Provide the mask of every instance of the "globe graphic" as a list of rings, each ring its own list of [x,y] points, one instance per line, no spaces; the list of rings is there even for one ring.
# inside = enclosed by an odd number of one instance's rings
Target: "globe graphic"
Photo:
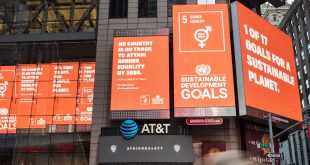
[[[120,132],[124,138],[129,139],[133,138],[138,132],[138,126],[136,122],[132,120],[125,120],[122,124],[120,128]]]

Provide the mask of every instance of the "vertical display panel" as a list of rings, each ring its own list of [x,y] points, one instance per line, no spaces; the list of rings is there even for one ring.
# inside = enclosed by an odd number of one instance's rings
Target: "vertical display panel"
[[[11,112],[13,108],[11,105],[11,99],[0,99],[0,134],[11,133],[16,133],[16,115],[12,113],[14,113],[15,112]]]
[[[95,70],[95,62],[65,62],[63,63],[41,64],[23,64],[15,66],[0,66],[0,134],[12,133],[16,133],[16,129],[41,128],[45,128],[51,124],[91,124],[92,120],[93,99]]]
[[[76,97],[77,93],[77,86],[78,74],[79,64],[75,62],[71,63],[57,63],[51,64],[51,71],[52,85],[51,96],[56,97]]]
[[[12,97],[14,94],[14,84],[16,77],[16,67],[14,66],[0,66],[0,134],[7,134],[16,133],[16,115],[15,106],[11,104]]]
[[[18,98],[23,99],[24,102],[32,102],[34,98],[45,98],[49,97],[48,92],[49,94],[48,89],[51,88],[49,84],[50,79],[50,65],[48,64],[22,64],[17,66],[16,73],[15,97]]]
[[[238,87],[238,95],[240,115],[248,115],[260,118],[263,118],[264,113],[273,113],[275,119],[288,123],[290,119],[298,121],[302,120],[300,100],[299,101],[298,82],[296,75],[296,68],[294,60],[292,41],[290,37],[268,22],[238,2],[232,3],[232,16],[235,51],[236,71]]]
[[[77,102],[76,113],[76,120],[77,124],[91,124],[92,122],[93,102],[94,92],[95,72],[95,63],[91,62],[87,63],[83,63],[80,65],[79,76],[79,80],[78,84],[79,88],[78,93],[79,98]]]
[[[141,37],[114,37],[113,62],[112,78],[111,103],[111,118],[113,119],[134,118],[141,119],[154,118],[152,119],[161,118],[169,118],[169,57],[168,48],[169,44],[168,40],[168,36],[145,36]]]
[[[234,89],[232,63],[229,26],[228,7],[226,4],[220,4],[218,5],[177,5],[173,7],[173,23],[174,63],[174,101],[175,117],[195,117],[210,116],[236,116],[234,93]]]
[[[14,83],[16,76],[16,67],[14,66],[0,66],[0,99],[10,99],[12,97],[14,90]]]

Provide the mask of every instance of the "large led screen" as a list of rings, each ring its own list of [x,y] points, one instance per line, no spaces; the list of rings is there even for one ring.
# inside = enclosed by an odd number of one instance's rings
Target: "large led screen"
[[[257,117],[263,117],[265,113],[272,113],[277,117],[274,119],[280,119],[281,121],[288,122],[287,118],[299,121],[302,119],[298,88],[298,81],[296,77],[296,69],[294,61],[294,57],[291,38],[274,26],[244,6],[237,2],[232,5],[233,33],[234,33],[235,55],[238,89],[240,115],[249,115]]]
[[[113,62],[112,78],[111,105],[111,118],[116,119],[131,118],[144,119],[169,118],[169,57],[168,48],[169,44],[168,40],[168,36],[144,36],[140,37],[114,37]]]
[[[177,5],[173,7],[173,33],[174,55],[174,111],[175,117],[184,117],[221,116],[235,116],[236,112],[235,107],[232,59],[230,40],[228,9],[227,4],[219,4],[215,5]]]
[[[95,62],[66,62],[62,63],[38,64],[22,64],[15,66],[0,66],[0,133],[15,133],[17,128],[45,128],[49,125],[66,124],[91,124],[92,118],[94,78],[95,74]]]

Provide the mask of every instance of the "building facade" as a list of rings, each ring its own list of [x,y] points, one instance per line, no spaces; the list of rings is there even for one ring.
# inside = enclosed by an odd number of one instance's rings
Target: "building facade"
[[[93,83],[93,73],[86,73],[85,66],[94,66],[96,51],[97,1],[38,1],[34,0],[26,1],[0,1],[0,9],[1,61],[1,99],[0,108],[2,112],[1,121],[1,135],[0,164],[74,164],[85,165],[89,163],[89,158],[91,130],[91,121],[84,122],[86,116],[91,118],[91,114],[81,115],[87,108],[82,105],[81,85],[88,84],[91,90]],[[66,90],[68,95],[58,95],[61,90]],[[10,88],[14,83],[19,92]],[[92,97],[87,107],[92,108]],[[88,81],[81,77],[91,75]],[[65,80],[71,87],[64,85]],[[95,71],[92,68],[86,71]],[[41,84],[43,88],[37,89]]]
[[[164,0],[152,1],[130,1],[125,0],[119,1],[114,1],[104,0],[99,3],[98,28],[96,61],[97,65],[95,86],[96,90],[94,97],[94,109],[91,140],[90,159],[90,164],[98,164],[99,150],[99,141],[102,127],[117,128],[121,125],[121,121],[111,121],[109,112],[111,95],[111,77],[113,41],[115,34],[115,30],[129,30],[141,29],[141,33],[147,35],[153,30],[151,29],[165,28],[169,28],[170,36],[172,35],[172,4],[197,4],[197,0],[174,0],[168,1]],[[197,159],[197,164],[203,164],[202,146],[204,141],[215,142],[215,149],[217,144],[216,142],[220,142],[220,146],[224,144],[223,150],[240,149],[240,140],[237,129],[239,127],[235,117],[229,117],[224,119],[224,124],[220,126],[210,126],[207,132],[204,126],[193,127],[191,131],[193,135],[193,143],[198,147]],[[175,119],[174,123],[173,121],[168,122],[173,126],[186,126],[184,119],[180,120]],[[129,10],[118,11],[117,8],[123,8],[123,7]],[[172,49],[172,44],[170,38],[170,49]],[[148,30],[144,31],[145,29],[149,29],[149,33]],[[163,122],[157,120],[156,122]]]
[[[119,144],[113,144],[108,142],[121,143],[125,141],[119,130],[123,120],[111,120],[111,98],[113,51],[113,41],[117,37],[169,36],[169,48],[170,72],[172,76],[173,42],[173,20],[172,5],[188,5],[209,3],[224,4],[231,1],[163,0],[74,0],[70,1],[62,0],[25,1],[21,0],[0,1],[0,49],[2,54],[0,58],[0,83],[7,87],[11,83],[27,89],[0,99],[5,107],[0,107],[3,112],[0,139],[0,164],[45,164],[49,165],[60,164],[86,165],[127,163],[120,160],[131,159],[123,155],[115,160],[120,162],[105,162],[103,151],[107,154],[118,151]],[[236,116],[223,116],[219,125],[209,125],[189,126],[186,122],[186,118],[175,118],[173,114],[175,108],[171,104],[169,115],[170,119],[148,119],[136,120],[139,129],[147,129],[144,124],[169,124],[169,132],[164,135],[153,134],[148,136],[140,135],[131,140],[134,145],[145,145],[150,141],[164,142],[158,145],[168,145],[174,141],[186,145],[190,144],[186,150],[193,159],[181,161],[183,157],[171,156],[166,158],[166,162],[160,162],[158,155],[154,153],[155,160],[141,154],[132,155],[137,161],[132,160],[131,164],[190,164],[201,165],[207,163],[207,158],[210,153],[231,150],[246,150],[248,159],[263,164],[268,164],[272,161],[265,155],[271,150],[263,148],[256,148],[258,143],[269,143],[267,122],[263,119],[251,118],[240,118]],[[261,1],[254,2],[242,1],[243,4],[259,14]],[[9,81],[5,72],[8,68],[19,74]],[[52,84],[52,88],[35,88],[41,84],[47,83]],[[178,144],[174,144],[172,153],[183,151]],[[283,127],[276,125],[275,132],[279,132]],[[45,90],[53,90],[47,96],[43,95]],[[157,150],[159,146],[151,146],[151,150]],[[119,97],[119,104],[124,101]],[[152,160],[147,163],[142,160]],[[27,77],[28,74],[36,77]],[[14,125],[11,130],[10,123]],[[49,76],[43,76],[43,72]],[[169,86],[173,86],[172,80]],[[129,146],[128,150],[134,149]]]
[[[276,8],[271,5],[272,4],[266,3],[262,5],[261,4],[262,17],[272,24],[276,26],[280,26],[279,25],[287,12],[290,7],[290,4],[287,3],[283,6]]]
[[[309,97],[310,99],[309,90],[309,82],[308,78],[309,70],[309,62],[308,60],[310,47],[309,40],[309,32],[310,28],[309,23],[309,11],[308,13],[309,5],[309,1],[304,1],[295,1],[294,2],[289,9],[286,14],[279,26],[281,30],[291,36],[294,48],[295,60],[297,71],[298,80],[301,103],[303,112],[303,117],[305,121],[309,116]],[[305,134],[307,145],[309,151],[309,136],[309,132],[307,128],[308,122],[306,122],[303,127],[303,130],[299,134]],[[296,133],[289,136],[294,136],[299,135]],[[309,153],[307,154],[308,158],[309,158]],[[299,136],[303,138],[303,135]]]

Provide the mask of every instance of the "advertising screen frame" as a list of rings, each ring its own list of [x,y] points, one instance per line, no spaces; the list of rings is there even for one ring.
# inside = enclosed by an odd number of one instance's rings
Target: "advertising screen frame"
[[[163,105],[158,106],[150,104],[150,107],[141,108],[141,106],[134,106],[131,108],[124,109],[120,107],[115,106],[116,90],[115,81],[122,83],[126,83],[126,79],[122,82],[118,81],[117,77],[115,70],[117,71],[116,67],[117,63],[116,53],[119,53],[118,50],[119,45],[113,47],[113,59],[112,70],[111,93],[111,97],[110,104],[111,102],[110,111],[110,120],[131,119],[170,119],[170,96],[169,89],[170,85],[169,68],[169,29],[164,28],[162,29],[153,29],[121,30],[114,30],[114,44],[116,43],[116,39],[121,40],[122,38],[130,40],[136,38],[140,40],[149,38],[153,41],[157,40],[151,37],[160,37],[159,40],[165,40],[166,45],[164,45],[164,49],[160,49],[163,53],[159,56],[161,56],[162,65],[165,65],[163,69],[166,73],[162,74],[163,78],[162,80],[158,80],[158,83],[165,83],[162,88],[165,88],[165,91],[161,90],[162,92],[157,95],[163,97]],[[141,59],[139,63],[151,68],[154,70],[154,64],[150,65],[152,59],[147,58]],[[148,74],[143,75],[142,69],[142,74],[134,76],[139,79],[146,79],[145,83],[150,82],[149,77],[151,76]],[[146,58],[148,54],[155,55],[153,51],[154,47],[158,52],[160,47],[155,48],[155,46],[159,46],[163,44],[158,42],[154,45],[152,45],[152,52],[146,53]],[[153,104],[154,97],[150,95],[148,100],[150,100],[149,102]],[[138,86],[140,82],[134,81],[133,80],[132,84],[137,84],[134,86]],[[146,89],[141,87],[142,91],[145,91]],[[155,93],[155,89],[150,93]],[[148,69],[146,73],[151,69],[147,68]],[[154,77],[159,77],[159,74],[156,76]],[[160,61],[154,61],[157,63]],[[126,48],[123,46],[124,50]],[[127,92],[129,96],[130,93]],[[141,103],[141,96],[140,101]]]
[[[238,7],[244,8],[251,11],[238,2],[233,2],[231,5],[231,10],[232,24],[234,48],[235,60],[236,79],[237,83],[238,98],[239,110],[239,116],[245,117],[250,119],[257,118],[261,119],[265,119],[268,113],[272,113],[273,121],[276,121],[276,124],[279,124],[279,126],[286,126],[290,124],[295,123],[297,120],[290,118],[274,112],[270,112],[272,108],[269,108],[269,110],[259,109],[259,108],[248,105],[246,93],[247,87],[246,87],[244,74],[245,70],[243,64],[243,54],[242,54],[245,50],[242,49],[241,42],[241,31],[239,27],[240,19],[238,13]],[[294,72],[295,68],[295,63],[293,59],[293,62],[289,61],[292,69],[292,73],[295,79],[295,88],[297,88],[295,95],[299,96],[298,89],[296,73]],[[300,104],[299,97],[295,97],[296,104]],[[301,113],[301,107],[295,111],[297,113]],[[263,21],[267,21],[257,16],[257,17]],[[271,61],[268,65],[272,64]],[[277,30],[281,31],[280,30],[273,27]],[[284,32],[283,35],[287,35]],[[293,52],[292,50],[292,55],[294,55]],[[295,90],[294,88],[290,90]],[[270,27],[274,25],[270,25]],[[288,58],[290,57],[285,57]]]
[[[234,83],[232,58],[230,34],[229,11],[227,4],[215,4],[211,5],[177,5],[173,6],[173,18],[174,62],[174,117],[200,117],[223,116],[236,116],[235,94]],[[199,35],[205,32],[205,39],[199,39]],[[215,80],[218,76],[224,77],[225,81]],[[198,70],[205,70],[205,73]],[[201,81],[197,79],[206,79]],[[217,84],[219,86],[211,86]],[[225,96],[221,95],[225,92]],[[191,79],[196,79],[195,82]],[[195,97],[199,95],[199,98]]]

